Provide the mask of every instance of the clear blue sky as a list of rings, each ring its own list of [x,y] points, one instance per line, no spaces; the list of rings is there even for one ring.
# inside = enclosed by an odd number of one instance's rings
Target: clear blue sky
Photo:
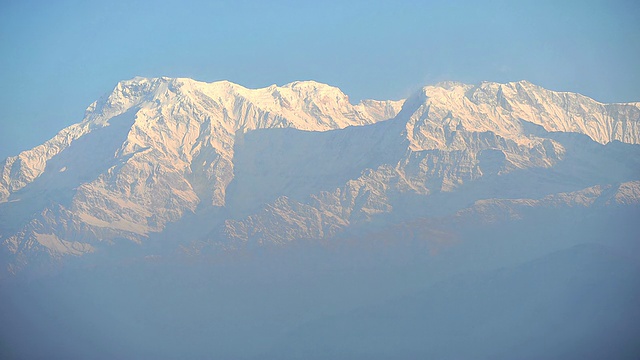
[[[355,101],[365,98],[396,99],[405,97],[420,86],[446,80],[476,83],[483,80],[503,82],[525,79],[551,89],[578,92],[604,102],[640,101],[640,6],[637,1],[442,1],[230,1],[52,1],[0,0],[0,159],[44,142],[63,127],[81,120],[85,109],[90,103],[112,89],[118,81],[136,76],[190,77],[202,81],[229,80],[251,88],[311,79],[338,86]]]

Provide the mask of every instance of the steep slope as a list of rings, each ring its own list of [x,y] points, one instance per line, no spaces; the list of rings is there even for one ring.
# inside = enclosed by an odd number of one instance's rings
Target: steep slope
[[[354,106],[348,102],[348,97],[336,88],[314,82],[296,82],[283,86],[252,90],[228,82],[202,83],[187,79],[136,79],[119,83],[111,95],[89,106],[84,121],[69,127],[44,144],[5,161],[0,186],[4,205],[0,211],[3,219],[2,234],[4,245],[19,258],[17,263],[26,263],[25,253],[43,251],[55,256],[92,251],[95,240],[108,241],[123,238],[138,241],[152,232],[160,232],[167,223],[180,219],[184,213],[196,211],[197,205],[224,206],[226,187],[233,177],[233,146],[237,134],[259,128],[290,127],[308,131],[323,131],[353,125],[369,124],[394,116],[403,102],[369,100]]]
[[[267,88],[252,90],[225,81],[207,84],[188,79],[174,79],[164,78],[154,79],[136,78],[118,84],[110,95],[94,103],[87,109],[84,120],[63,130],[51,140],[35,148],[5,160],[1,182],[2,200],[6,201],[9,195],[30,183],[44,172],[48,161],[71,145],[73,141],[97,129],[111,125],[112,119],[129,112],[134,112],[134,121],[124,143],[116,157],[130,155],[148,147],[169,153],[187,163],[207,146],[227,157],[232,157],[230,140],[237,131],[246,131],[259,128],[290,127],[310,131],[322,131],[354,125],[363,125],[394,117],[400,108],[403,101],[382,101],[366,100],[355,106],[350,104],[347,97],[339,89],[312,81],[291,83],[281,87],[273,85]]]
[[[67,128],[50,141],[3,162],[0,193],[0,358],[151,358],[155,359],[372,358],[638,358],[640,271],[640,157],[638,104],[601,104],[577,94],[552,92],[525,82],[470,85],[447,83],[426,87],[404,102],[366,100],[355,106],[337,89],[310,81],[252,90],[226,82],[207,84],[187,79],[135,79],[118,84],[114,92],[90,106],[83,122]]]
[[[4,161],[0,183],[0,238],[9,272],[16,273],[27,264],[92,252],[109,253],[109,244],[133,243],[163,243],[166,249],[181,249],[191,253],[243,248],[248,245],[285,244],[300,240],[327,240],[345,237],[424,216],[452,214],[476,201],[487,199],[542,197],[563,192],[573,192],[596,185],[608,186],[640,179],[639,143],[640,103],[602,104],[578,94],[552,92],[523,81],[505,84],[485,83],[474,85],[446,83],[425,87],[405,101],[365,101],[353,106],[338,88],[310,81],[252,90],[228,82],[202,83],[187,79],[135,79],[119,83],[113,92],[90,106],[82,123],[73,125],[42,145]]]
[[[248,243],[281,244],[301,239],[330,239],[348,228],[379,226],[416,217],[454,213],[476,200],[509,197],[541,197],[562,192],[573,192],[599,184],[608,188],[622,182],[640,179],[640,149],[633,138],[628,145],[615,141],[603,145],[598,142],[597,134],[575,124],[580,114],[567,109],[590,107],[586,113],[593,119],[613,119],[595,101],[573,94],[557,94],[523,82],[503,85],[484,83],[476,87],[466,85],[445,83],[438,87],[426,87],[407,101],[399,115],[393,120],[362,129],[350,139],[345,131],[323,133],[324,139],[314,139],[315,146],[338,143],[350,145],[341,148],[341,157],[358,169],[340,184],[325,182],[325,188],[305,189],[306,197],[279,189],[277,185],[291,179],[262,177],[266,169],[247,163],[247,158],[256,163],[261,159],[279,159],[279,129],[264,130],[272,133],[251,139],[253,144],[269,141],[257,151],[252,145],[238,147],[238,185],[243,187],[235,193],[253,194],[245,179],[260,177],[281,195],[268,205],[244,218],[238,217],[227,220],[223,229],[213,233],[211,240],[227,239],[238,246]],[[286,147],[293,150],[288,162],[279,162],[277,174],[293,174],[300,179],[316,178],[317,165],[307,169],[303,164],[322,164],[322,156],[304,150],[307,139],[291,134],[287,136]],[[518,110],[506,110],[495,97],[496,93],[511,95],[501,100],[520,104]],[[626,128],[638,127],[639,114],[634,118],[618,118],[617,124]],[[550,132],[544,129],[570,125],[585,135],[562,132]],[[630,117],[638,104],[612,106],[626,109]],[[521,99],[547,99],[539,103],[520,103]],[[317,154],[330,154],[329,146]],[[383,155],[371,149],[385,149]],[[494,91],[492,99],[486,94]],[[384,126],[384,131],[374,131]]]
[[[412,141],[412,149],[451,148],[462,148],[465,144],[448,141],[444,126],[452,128],[461,126],[468,130],[476,132],[491,131],[500,136],[515,138],[520,143],[527,143],[525,124],[518,120],[523,120],[541,126],[547,131],[573,132],[585,134],[595,141],[605,144],[614,140],[634,144],[640,144],[640,103],[614,104],[603,104],[578,94],[549,91],[525,81],[503,84],[485,82],[475,86],[449,82],[427,87],[406,102],[416,104],[417,107],[407,125],[408,136]]]

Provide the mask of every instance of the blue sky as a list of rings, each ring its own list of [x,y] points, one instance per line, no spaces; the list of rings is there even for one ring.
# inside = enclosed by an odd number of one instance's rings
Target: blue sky
[[[604,102],[640,101],[640,6],[634,1],[456,1],[440,2],[418,1],[134,1],[27,1],[0,0],[0,159],[44,142],[63,127],[81,120],[85,109],[90,103],[112,89],[118,81],[136,76],[190,77],[202,81],[229,80],[248,87],[258,87],[310,79],[340,87],[354,102],[364,98],[397,99],[405,97],[423,85],[450,79],[474,84],[483,80],[503,82],[525,79],[550,89],[578,92]]]

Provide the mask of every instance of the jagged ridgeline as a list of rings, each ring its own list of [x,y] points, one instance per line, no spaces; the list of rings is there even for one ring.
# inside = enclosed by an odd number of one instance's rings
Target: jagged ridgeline
[[[465,225],[526,218],[527,211],[550,207],[556,209],[637,207],[640,200],[640,103],[603,104],[578,94],[549,91],[525,81],[503,84],[485,82],[474,86],[448,82],[423,88],[406,100],[392,101],[365,100],[355,105],[337,88],[311,81],[251,90],[229,82],[204,83],[189,79],[137,78],[119,83],[111,93],[89,106],[82,121],[65,129],[43,144],[3,161],[0,182],[0,229],[2,277],[50,268],[78,258],[93,260],[134,255],[139,257],[204,256],[308,242],[321,244],[400,239],[422,242],[431,251],[457,246]]]

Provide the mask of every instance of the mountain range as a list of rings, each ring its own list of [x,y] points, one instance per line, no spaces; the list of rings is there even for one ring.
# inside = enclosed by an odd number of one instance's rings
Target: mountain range
[[[337,88],[310,80],[253,90],[228,82],[203,83],[189,79],[137,78],[119,83],[112,92],[89,106],[82,121],[68,127],[43,144],[4,160],[0,180],[0,236],[4,277],[30,269],[45,269],[73,258],[116,252],[119,244],[133,243],[149,252],[145,256],[214,254],[256,247],[282,246],[303,240],[324,243],[356,238],[426,219],[449,219],[464,223],[517,218],[528,209],[544,207],[637,206],[640,199],[640,103],[603,104],[579,94],[549,91],[525,81],[502,84],[486,82],[475,85],[447,82],[424,87],[406,100],[388,101],[365,100],[355,105]],[[451,229],[439,229],[440,236],[429,233],[427,242],[441,244],[453,236]]]
[[[82,121],[68,127],[43,144],[2,161],[0,169],[0,358],[84,358],[381,359],[411,358],[536,359],[636,359],[640,353],[640,310],[640,220],[640,103],[604,104],[578,94],[548,90],[527,82],[466,84],[446,82],[424,87],[405,100],[364,100],[355,105],[337,88],[310,80],[252,90],[226,81],[207,83],[186,79],[140,77],[118,83],[114,90],[89,106]]]

